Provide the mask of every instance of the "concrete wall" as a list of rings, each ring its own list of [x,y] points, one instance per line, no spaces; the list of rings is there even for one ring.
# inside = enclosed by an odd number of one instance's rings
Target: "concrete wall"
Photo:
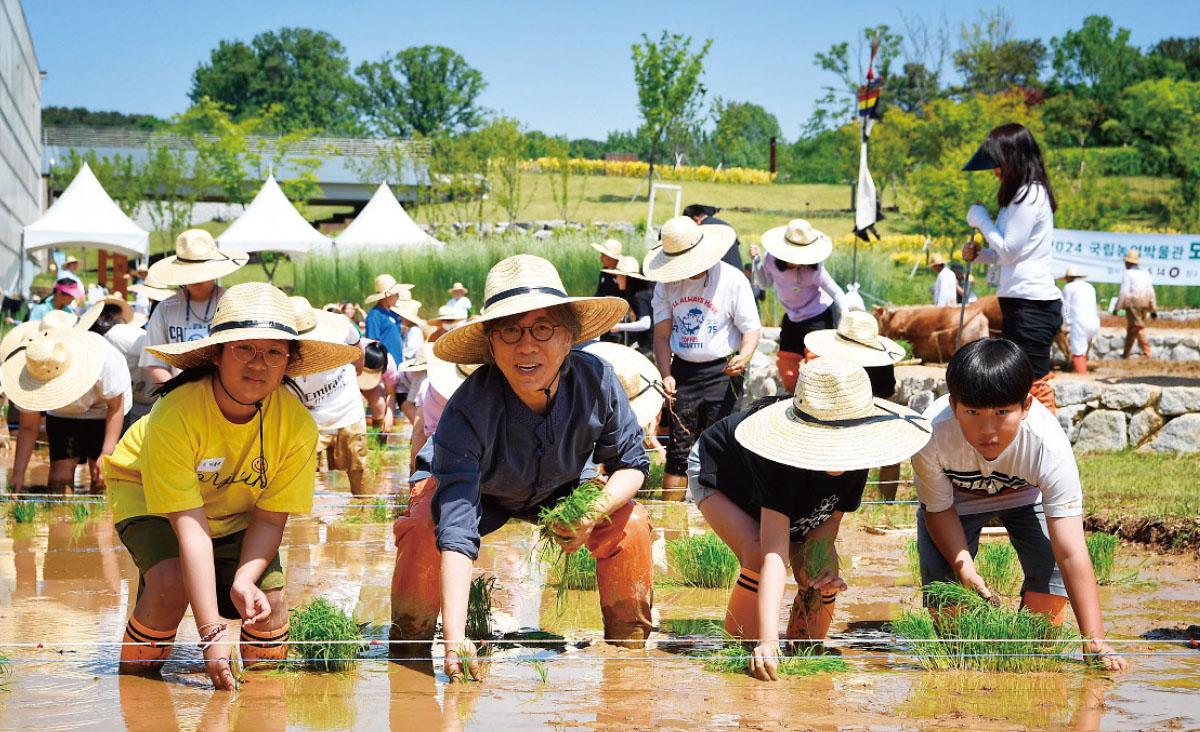
[[[0,285],[7,294],[15,290],[19,274],[19,257],[22,228],[39,217],[42,205],[40,166],[41,162],[40,73],[32,42],[19,0],[0,0]]]

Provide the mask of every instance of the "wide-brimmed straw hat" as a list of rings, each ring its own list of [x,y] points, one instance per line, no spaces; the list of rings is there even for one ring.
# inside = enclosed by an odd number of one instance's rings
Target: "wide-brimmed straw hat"
[[[285,374],[294,377],[327,371],[357,360],[360,350],[355,346],[310,339],[301,339],[292,304],[282,291],[268,283],[253,282],[234,285],[223,294],[211,323],[208,337],[180,343],[162,344],[144,349],[176,369],[196,368],[211,362],[212,346],[237,341],[261,339],[299,340],[299,356],[290,360]]]
[[[427,371],[429,354],[432,350],[432,344],[425,343],[415,357],[405,360],[396,366],[398,372],[419,373]]]
[[[152,275],[147,275],[143,280],[143,282],[130,285],[127,289],[131,292],[144,295],[148,298],[155,301],[160,301],[165,300],[176,294],[176,291],[159,282]]]
[[[301,340],[316,340],[339,344],[344,344],[350,327],[350,321],[341,314],[328,312],[314,308],[306,298],[301,296],[293,296],[289,298],[292,305],[298,333]]]
[[[375,277],[374,282],[375,291],[364,299],[364,303],[369,305],[392,295],[398,295],[406,291],[413,289],[414,285],[408,284],[398,283],[392,275],[384,273]]]
[[[433,389],[444,399],[448,399],[463,382],[483,364],[464,364],[449,362],[437,357],[434,349],[430,348],[427,354],[427,376]]]
[[[818,264],[828,258],[832,252],[833,245],[830,237],[816,229],[807,221],[801,219],[794,219],[785,225],[767,230],[762,236],[762,247],[777,259],[793,264],[804,265]]]
[[[822,357],[801,366],[794,398],[765,407],[746,418],[736,427],[735,438],[746,449],[774,462],[809,470],[832,471],[859,470],[897,463],[919,451],[931,437],[929,422],[910,409],[872,396],[871,381],[862,367],[843,359]]]
[[[611,269],[607,268],[602,269],[601,272],[613,275],[622,275],[640,280],[647,281],[647,278],[640,274],[640,264],[634,256],[619,256],[617,266]]]
[[[1129,249],[1124,256],[1124,262],[1136,265],[1140,263],[1140,252],[1136,249]]]
[[[590,246],[600,254],[616,259],[620,259],[623,251],[623,245],[621,241],[609,238],[601,244],[591,243]]]
[[[11,353],[0,368],[0,384],[8,397],[22,409],[29,411],[42,411],[62,408],[79,399],[94,387],[100,377],[104,362],[100,335],[72,328],[52,328],[39,332]]]
[[[448,306],[441,306],[438,311],[436,316],[428,319],[427,323],[431,324],[435,323],[454,322],[462,321],[466,319],[462,314],[462,311],[456,308]]]
[[[1085,278],[1088,276],[1077,267],[1073,265],[1067,268],[1064,274],[1060,279],[1068,279],[1074,277],[1081,278]]]
[[[457,281],[448,289],[448,292],[452,294],[460,291],[465,294],[469,291],[461,282]]]
[[[634,349],[617,343],[597,341],[585,345],[582,350],[610,363],[628,398],[640,426],[647,429],[659,415],[665,402],[665,393],[659,370],[646,356]]]
[[[628,305],[624,299],[613,297],[568,297],[559,274],[552,263],[543,258],[527,254],[518,254],[502,260],[490,269],[485,284],[483,309],[480,316],[449,331],[436,341],[435,350],[437,357],[455,363],[473,364],[492,361],[486,328],[489,321],[555,306],[566,306],[572,309],[583,330],[572,344],[578,345],[609,331],[628,312]]]
[[[850,311],[843,314],[836,329],[829,329],[811,332],[804,337],[804,344],[806,348],[821,357],[832,357],[846,359],[864,367],[886,366],[903,360],[905,350],[894,341],[879,335],[878,323],[872,314],[860,311]]]
[[[643,260],[643,271],[646,278],[653,281],[672,282],[683,280],[707,271],[723,258],[737,238],[735,230],[731,226],[720,224],[698,225],[691,217],[679,216],[666,221],[660,231],[660,243],[648,252]]]
[[[420,317],[419,312],[422,302],[410,299],[399,301],[396,305],[391,308],[392,312],[400,316],[404,319],[423,328],[427,325],[424,320]]]
[[[133,309],[125,299],[117,296],[108,296],[92,306],[81,315],[76,325],[80,330],[90,330],[99,318],[106,306],[113,305],[120,309],[120,322],[129,323],[133,317]]]
[[[72,328],[78,323],[78,318],[72,313],[61,310],[53,310],[46,313],[41,320],[24,322],[13,327],[0,341],[0,358],[7,358],[14,350],[39,333],[53,329]]]
[[[935,253],[930,256],[929,265],[927,265],[931,268],[938,265],[943,265],[947,264],[947,260],[940,254]]]
[[[214,280],[236,271],[248,262],[250,256],[245,252],[235,250],[219,249],[211,234],[204,229],[190,229],[181,233],[176,239],[176,254],[162,259],[151,266],[148,271],[150,277],[166,286],[181,286]]]

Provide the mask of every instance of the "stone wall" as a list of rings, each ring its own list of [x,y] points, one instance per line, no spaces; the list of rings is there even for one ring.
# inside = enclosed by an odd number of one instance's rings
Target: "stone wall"
[[[1186,331],[1176,333],[1156,333],[1149,336],[1153,358],[1175,361],[1200,361],[1200,336]],[[1118,359],[1123,357],[1125,338],[1124,330],[1099,332],[1093,340],[1089,357],[1096,360]],[[1141,355],[1140,347],[1135,344],[1134,355]]]

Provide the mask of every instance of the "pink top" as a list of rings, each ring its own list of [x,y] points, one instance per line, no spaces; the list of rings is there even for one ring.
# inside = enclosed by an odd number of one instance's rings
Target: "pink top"
[[[430,379],[426,378],[421,385],[418,392],[418,401],[424,422],[424,431],[426,436],[430,436],[435,432],[447,402],[433,387]]]
[[[781,272],[776,265],[776,259],[773,255],[767,254],[761,264],[754,269],[759,276],[759,286],[774,286],[780,303],[792,322],[799,322],[819,315],[835,303],[835,298],[829,291],[840,292],[840,290],[826,270],[823,263],[817,265],[816,269],[805,266],[793,267]]]

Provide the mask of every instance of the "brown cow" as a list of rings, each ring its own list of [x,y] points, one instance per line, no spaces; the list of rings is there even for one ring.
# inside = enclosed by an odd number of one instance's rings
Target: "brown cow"
[[[912,345],[913,355],[926,361],[946,363],[954,353],[958,330],[960,311],[959,306],[936,306],[930,305],[893,308],[876,307],[874,313],[879,323],[880,334],[887,337],[904,339]],[[973,313],[969,306],[964,318],[962,344],[989,337],[989,321],[986,315],[978,310]]]
[[[1000,337],[1002,329],[1002,313],[997,295],[990,295],[976,299],[976,301],[967,305],[965,317],[969,318],[977,313],[983,313],[988,320],[989,336],[994,337]]]

